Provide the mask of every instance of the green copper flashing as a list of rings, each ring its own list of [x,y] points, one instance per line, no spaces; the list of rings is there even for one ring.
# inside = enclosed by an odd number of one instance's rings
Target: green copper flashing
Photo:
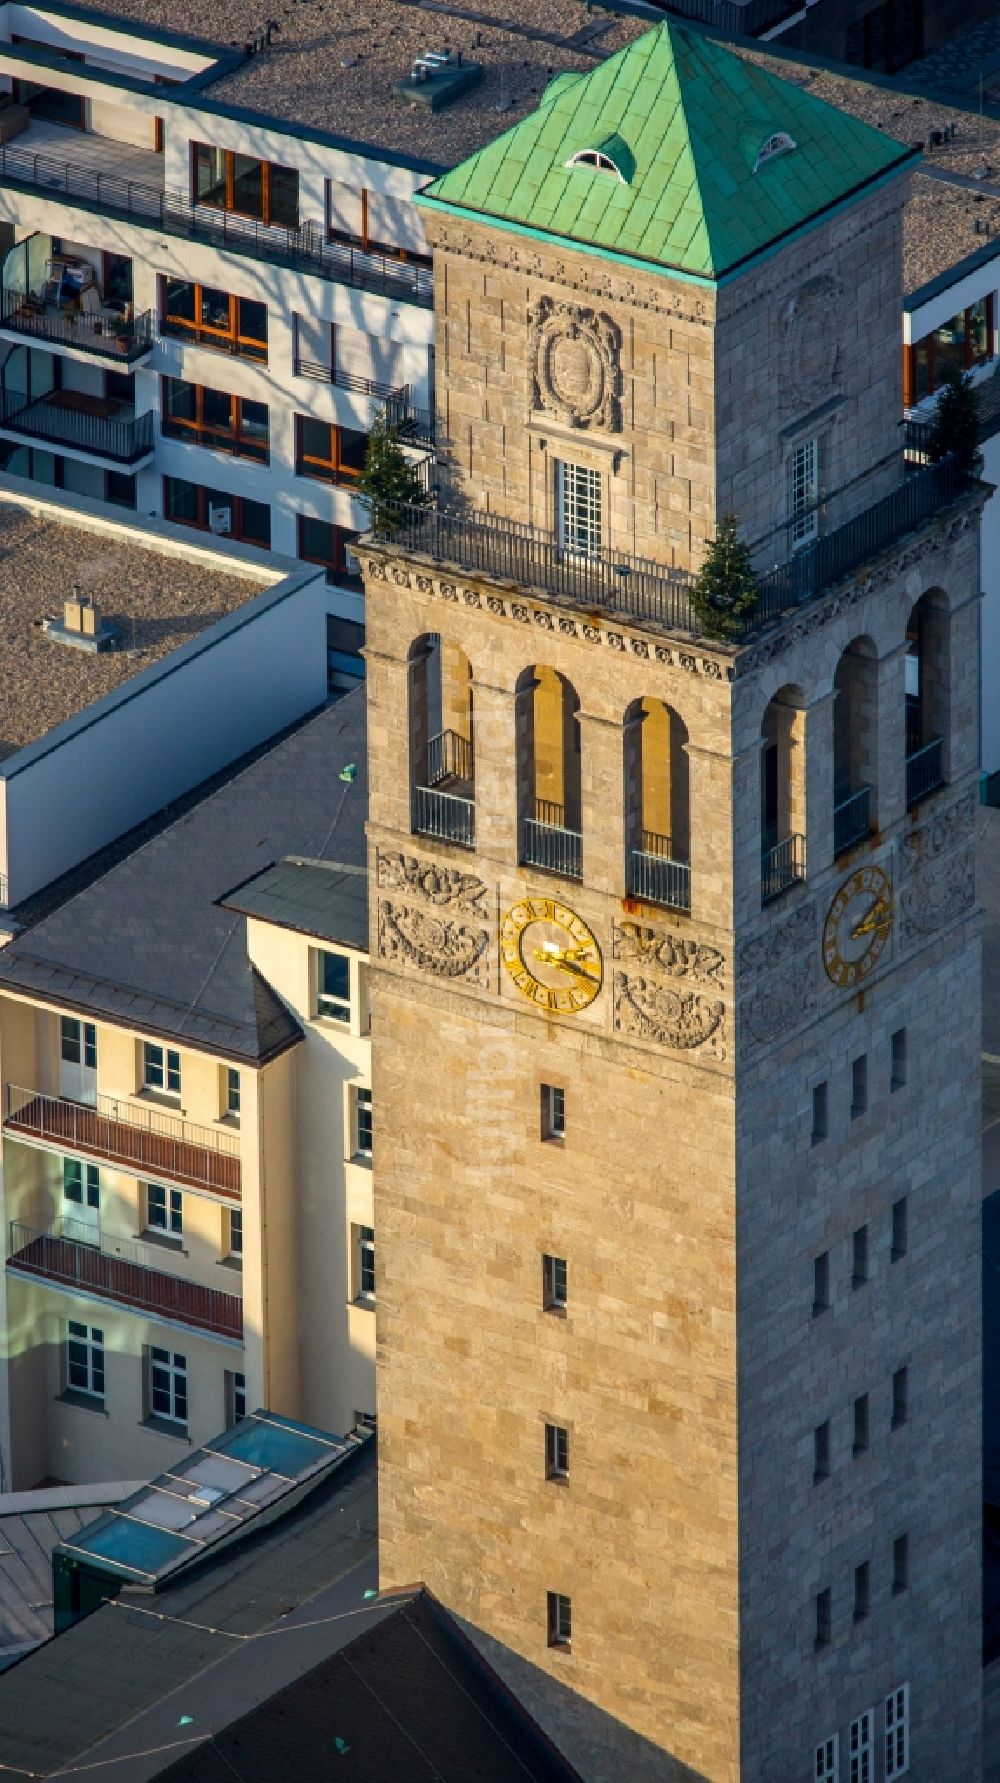
[[[915,159],[915,151],[702,36],[667,20],[591,72],[555,78],[532,114],[425,189],[418,202],[647,268],[654,266],[713,285]]]

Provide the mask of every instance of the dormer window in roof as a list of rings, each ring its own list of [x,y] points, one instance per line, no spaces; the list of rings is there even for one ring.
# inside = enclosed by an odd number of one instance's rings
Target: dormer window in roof
[[[764,140],[757,154],[752,172],[756,174],[765,163],[796,149],[797,144],[787,132],[779,131],[771,134]]]
[[[625,184],[625,175],[613,159],[603,150],[589,149],[574,153],[564,165],[568,168],[583,166],[593,167],[603,172],[611,173]]]

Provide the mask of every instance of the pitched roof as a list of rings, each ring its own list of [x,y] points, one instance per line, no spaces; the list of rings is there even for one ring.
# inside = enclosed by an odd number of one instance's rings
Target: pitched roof
[[[915,156],[913,150],[701,35],[667,20],[592,72],[557,76],[534,113],[424,189],[417,202],[476,213],[515,229],[522,227],[615,255],[716,280],[769,246]],[[614,166],[566,165],[580,153],[599,154]],[[765,145],[784,135],[795,146],[767,154]]]
[[[265,870],[221,899],[224,908],[308,935],[367,952],[368,943],[368,874],[364,867],[290,857]]]
[[[257,1064],[296,1040],[301,1031],[293,1016],[247,960],[243,922],[216,902],[231,888],[291,852],[362,866],[366,858],[365,694],[362,686],[293,731],[238,775],[0,951],[0,986],[120,1024]],[[340,771],[353,762],[357,778],[342,783]]]

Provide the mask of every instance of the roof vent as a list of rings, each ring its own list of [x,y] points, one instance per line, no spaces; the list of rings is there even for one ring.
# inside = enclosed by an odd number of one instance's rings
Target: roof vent
[[[591,167],[615,176],[624,182],[625,176],[612,157],[602,150],[588,149],[574,153],[564,165],[568,168],[583,166]]]
[[[483,64],[463,60],[462,52],[447,48],[439,52],[429,51],[414,60],[408,76],[395,82],[392,89],[395,96],[434,112],[451,103],[480,82],[483,77]]]
[[[771,134],[764,140],[757,154],[752,171],[756,174],[764,164],[782,155],[795,150],[798,145],[787,132],[779,131]]]

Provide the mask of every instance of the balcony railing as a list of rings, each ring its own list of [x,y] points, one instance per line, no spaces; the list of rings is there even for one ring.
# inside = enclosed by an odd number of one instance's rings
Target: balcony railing
[[[943,740],[938,737],[906,757],[906,795],[908,808],[913,806],[943,784],[942,758]]]
[[[628,864],[628,894],[641,900],[684,911],[691,910],[691,872],[689,863],[678,861],[655,848],[651,850],[644,846],[642,850],[630,849]],[[647,833],[643,837],[644,844],[648,841],[670,841]]]
[[[670,10],[683,18],[695,20],[726,34],[756,35],[789,16],[796,8],[793,0],[746,0],[745,5],[736,0],[670,0]]]
[[[434,788],[447,780],[471,781],[473,777],[473,748],[471,740],[447,728],[430,739],[427,746],[427,776],[429,785]]]
[[[202,242],[220,249],[314,273],[339,283],[432,309],[433,305],[432,273],[426,267],[374,251],[325,239],[321,225],[309,221],[296,226],[269,224],[204,205],[193,205],[183,193],[150,186],[80,164],[6,145],[0,148],[0,183],[64,199],[99,214],[121,217],[168,234]]]
[[[45,306],[38,295],[5,289],[0,290],[0,325],[9,332],[121,362],[134,363],[149,353],[153,343],[153,316],[148,310],[130,320],[85,313],[65,313],[52,306]]]
[[[90,1106],[7,1084],[4,1127],[12,1135],[115,1163],[134,1174],[169,1181],[238,1199],[242,1190],[238,1135],[203,1127],[162,1111],[106,1096],[98,1096]]]
[[[418,786],[414,790],[413,828],[415,833],[450,841],[471,848],[475,842],[475,806],[474,801],[428,787]]]
[[[40,1230],[17,1221],[11,1222],[7,1270],[18,1275],[41,1278],[84,1295],[141,1312],[148,1317],[178,1323],[242,1342],[243,1311],[240,1297],[174,1276],[138,1258],[146,1248],[124,1241],[98,1239],[92,1244],[75,1235],[76,1222],[60,1222]]]
[[[805,837],[799,833],[794,833],[762,851],[761,866],[761,891],[762,903],[766,903],[780,895],[793,884],[805,879]]]
[[[871,786],[865,785],[834,804],[834,854],[838,855],[868,835],[871,829]]]
[[[12,432],[122,463],[134,464],[151,455],[154,447],[153,414],[149,411],[130,419],[98,416],[76,407],[66,406],[59,398],[73,396],[73,392],[53,392],[51,396],[29,401],[22,392],[0,389],[0,425],[6,433]]]
[[[557,824],[525,817],[522,821],[521,862],[564,877],[578,879],[582,878],[582,837],[580,833]]]

